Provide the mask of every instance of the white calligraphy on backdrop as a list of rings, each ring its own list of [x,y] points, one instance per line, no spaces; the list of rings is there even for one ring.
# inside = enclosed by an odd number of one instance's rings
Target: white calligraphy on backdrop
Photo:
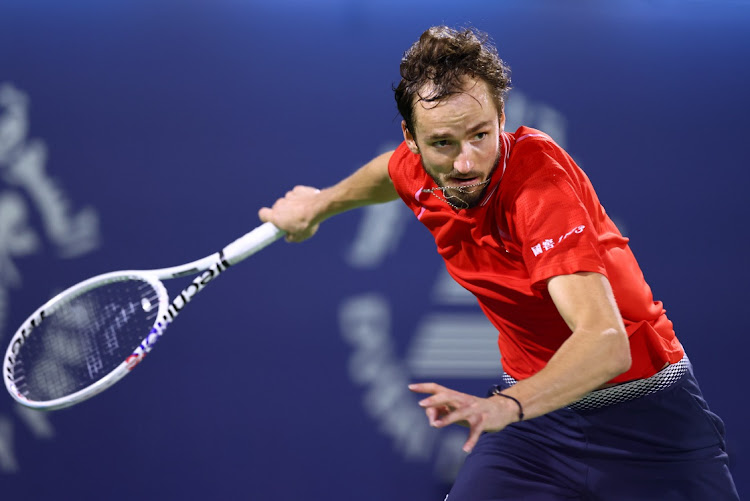
[[[56,258],[70,260],[99,248],[100,238],[98,215],[94,208],[88,207],[75,211],[61,184],[47,173],[48,152],[46,144],[40,139],[28,137],[30,128],[29,110],[30,102],[28,95],[9,83],[0,83],[0,346],[5,349],[3,341],[6,337],[11,300],[10,290],[21,288],[24,284],[22,269],[18,262],[22,258],[41,252],[50,243]],[[54,430],[47,415],[19,406],[14,406],[14,414],[0,411],[0,473],[13,473],[20,469],[14,450],[14,432],[17,418],[37,438],[48,439],[54,436]],[[52,292],[53,284],[44,284]],[[31,311],[35,305],[24,305]]]

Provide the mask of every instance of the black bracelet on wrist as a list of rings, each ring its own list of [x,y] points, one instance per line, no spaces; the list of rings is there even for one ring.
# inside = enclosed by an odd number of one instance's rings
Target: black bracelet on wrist
[[[492,390],[492,395],[497,395],[509,399],[513,401],[517,404],[518,408],[518,412],[519,422],[524,420],[524,416],[523,407],[518,399],[509,395],[502,393],[501,392],[500,388],[496,387]]]

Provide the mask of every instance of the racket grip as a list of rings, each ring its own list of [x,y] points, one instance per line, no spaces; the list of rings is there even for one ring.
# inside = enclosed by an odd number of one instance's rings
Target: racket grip
[[[285,232],[276,227],[273,223],[267,222],[257,227],[228,245],[222,251],[225,259],[231,264],[235,264],[257,252],[284,236]]]

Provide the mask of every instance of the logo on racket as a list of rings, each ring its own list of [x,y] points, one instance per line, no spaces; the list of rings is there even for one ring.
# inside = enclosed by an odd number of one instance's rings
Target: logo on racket
[[[15,363],[15,358],[21,348],[25,342],[32,330],[40,324],[45,318],[45,310],[41,310],[36,314],[21,328],[21,336],[18,337],[13,344],[8,359],[11,365],[9,365],[7,374],[5,375],[7,379],[12,381],[14,380],[12,368]]]
[[[162,334],[164,329],[164,325],[162,322],[158,322],[151,330],[148,335],[130,356],[126,359],[127,369],[131,370],[143,360],[147,353],[151,351],[151,350]]]
[[[188,302],[210,282],[229,267],[230,263],[223,258],[192,281],[180,294],[176,296],[167,309],[161,320],[157,322],[146,337],[130,356],[125,360],[128,370],[135,368],[153,348],[155,344],[160,338],[167,327]],[[142,304],[143,308],[146,309],[151,305]]]

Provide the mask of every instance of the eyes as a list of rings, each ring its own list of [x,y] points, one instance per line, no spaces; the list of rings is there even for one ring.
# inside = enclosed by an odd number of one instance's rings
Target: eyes
[[[445,149],[455,143],[455,140],[449,139],[440,139],[430,143],[431,146],[437,149]],[[472,137],[471,142],[475,143],[484,140],[488,136],[488,132],[480,132]]]

